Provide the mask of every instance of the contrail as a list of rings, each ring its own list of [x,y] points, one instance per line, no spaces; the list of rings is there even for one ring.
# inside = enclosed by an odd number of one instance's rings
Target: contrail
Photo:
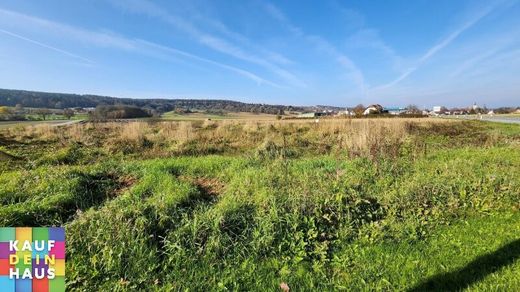
[[[95,62],[91,60],[75,54],[55,47],[45,44],[40,42],[20,35],[0,28],[0,32],[25,41],[29,42],[48,49],[61,53],[74,58],[79,59],[88,63],[91,64],[95,63]]]
[[[377,87],[374,89],[383,89],[391,87],[397,84],[419,69],[419,67],[430,59],[437,53],[449,45],[464,32],[473,26],[496,9],[498,5],[493,5],[495,6],[490,6],[483,10],[472,19],[471,19],[465,23],[459,28],[454,31],[440,42],[436,44],[427,51],[418,61],[415,66],[408,69],[396,79],[389,83]]]

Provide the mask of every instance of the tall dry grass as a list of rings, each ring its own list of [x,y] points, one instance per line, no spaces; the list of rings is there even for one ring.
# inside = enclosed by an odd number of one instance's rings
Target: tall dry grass
[[[39,140],[63,144],[78,143],[103,147],[114,153],[123,148],[128,153],[146,150],[159,154],[206,154],[254,150],[267,143],[281,147],[288,147],[303,152],[308,151],[325,154],[334,151],[346,151],[352,156],[377,156],[383,154],[397,155],[401,145],[411,136],[411,129],[422,128],[426,129],[440,125],[447,126],[458,121],[424,119],[325,119],[318,122],[313,120],[249,121],[234,120],[214,121],[162,121],[150,122],[144,121],[93,123],[75,124],[67,126],[38,125],[21,128],[4,129],[3,135],[16,140]]]

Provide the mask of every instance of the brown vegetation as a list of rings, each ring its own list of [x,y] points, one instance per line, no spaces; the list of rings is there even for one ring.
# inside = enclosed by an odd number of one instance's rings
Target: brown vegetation
[[[449,134],[455,121],[423,119],[350,119],[344,120],[334,119],[328,120],[324,119],[318,122],[301,120],[283,121],[167,121],[147,122],[141,121],[74,124],[67,126],[57,127],[49,125],[38,125],[3,130],[3,137],[20,141],[43,142],[47,145],[58,144],[64,146],[75,144],[98,147],[110,153],[137,154],[141,157],[159,157],[183,155],[228,154],[249,152],[266,154],[270,156],[282,153],[287,156],[296,156],[308,153],[319,154],[346,153],[352,157],[362,156],[375,157],[383,155],[388,156],[398,156],[403,144],[417,141],[412,141],[416,134],[431,129]]]

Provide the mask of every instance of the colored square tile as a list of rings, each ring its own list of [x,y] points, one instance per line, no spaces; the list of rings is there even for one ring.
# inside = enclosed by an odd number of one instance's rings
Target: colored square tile
[[[15,280],[9,278],[9,276],[0,276],[0,291],[3,292],[15,292]]]
[[[49,236],[49,240],[61,241],[65,241],[65,231],[63,227],[49,227],[48,230]]]
[[[30,279],[16,279],[15,282],[15,291],[18,292],[28,292],[32,291],[32,280]]]
[[[32,247],[32,258],[36,258],[38,257],[42,259],[43,259],[45,255],[48,255],[48,241],[44,240],[45,241],[39,240],[37,240],[33,242]]]
[[[8,259],[10,254],[15,254],[16,252],[10,250],[10,246],[9,242],[0,242],[0,259]]]
[[[23,269],[32,267],[32,253],[29,251],[20,251],[16,253],[16,254],[18,262],[15,265],[16,267],[21,269],[20,273],[23,274]]]
[[[60,259],[64,259],[65,257],[65,242],[63,241],[57,241],[54,243],[54,247],[49,251],[49,255],[55,255],[55,258]]]
[[[16,239],[20,241],[19,242],[23,244],[24,241],[28,241],[31,242],[32,240],[32,228],[28,227],[16,227]]]
[[[63,276],[58,276],[54,278],[49,280],[49,291],[56,292],[64,292],[65,290],[65,277]]]
[[[49,281],[47,278],[41,279],[32,278],[32,292],[49,292]]]
[[[44,277],[48,276],[48,269],[49,265],[46,264],[44,260],[45,259],[40,259],[38,263],[37,264],[37,259],[33,259],[32,262],[32,267],[33,277]]]
[[[47,255],[40,257],[32,258],[32,264],[33,266],[48,265],[50,260],[52,260],[52,256]]]
[[[44,261],[46,260],[42,259],[41,258],[38,262],[38,259],[32,259],[32,266],[35,267],[45,267],[45,268],[49,266],[49,264]]]
[[[13,227],[0,227],[0,242],[7,242],[10,240],[15,240],[16,238],[15,228]]]
[[[55,270],[55,275],[58,276],[64,276],[65,274],[65,260],[63,259],[56,259],[56,260],[55,264],[53,264],[49,265],[49,268],[54,268]]]
[[[43,260],[45,264],[50,265],[55,265],[55,264],[57,260],[55,256],[53,255],[47,255]]]
[[[49,240],[49,235],[48,228],[46,227],[35,227],[33,228],[32,229],[32,240],[34,241],[38,240],[42,240],[46,241]]]
[[[0,276],[10,275],[9,274],[10,268],[14,268],[14,265],[10,265],[8,259],[0,259]]]

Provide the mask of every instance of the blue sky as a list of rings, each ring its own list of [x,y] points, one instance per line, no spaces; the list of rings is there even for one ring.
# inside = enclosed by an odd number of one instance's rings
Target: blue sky
[[[99,94],[123,97],[152,98],[220,98],[277,104],[354,106],[359,103],[380,103],[387,106],[414,104],[423,107],[435,105],[466,106],[475,102],[489,106],[520,105],[520,6],[517,0],[483,1],[474,0],[352,1],[326,0],[263,1],[259,0],[171,0],[167,1],[137,0],[52,0],[40,1],[0,0],[0,88]]]

